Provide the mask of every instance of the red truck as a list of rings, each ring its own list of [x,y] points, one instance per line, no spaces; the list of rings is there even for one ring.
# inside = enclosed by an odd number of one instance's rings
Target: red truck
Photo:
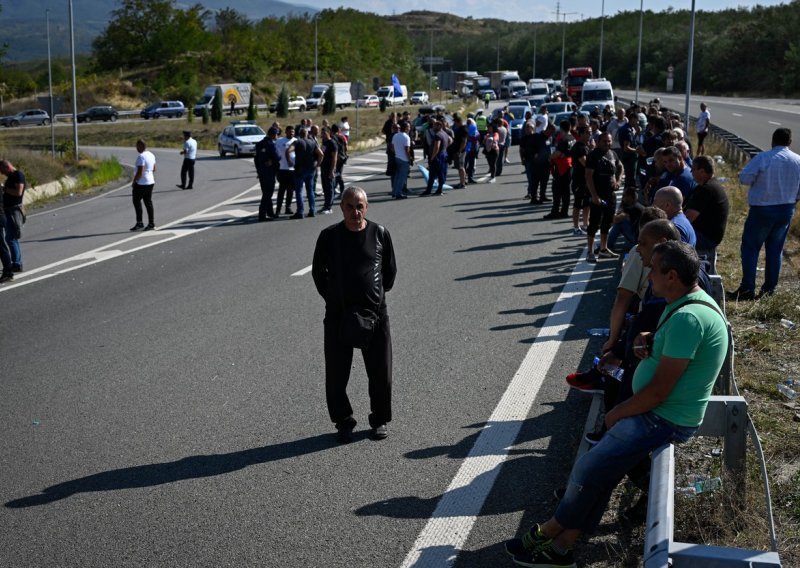
[[[577,67],[567,69],[563,82],[564,87],[569,99],[580,105],[583,85],[586,81],[593,78],[593,71],[591,67]]]

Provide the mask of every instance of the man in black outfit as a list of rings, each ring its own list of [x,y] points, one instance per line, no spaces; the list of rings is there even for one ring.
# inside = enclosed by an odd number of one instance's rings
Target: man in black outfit
[[[612,224],[616,209],[615,191],[618,189],[623,169],[621,163],[611,148],[612,138],[610,134],[604,133],[598,138],[597,147],[587,156],[585,170],[585,177],[588,189],[591,195],[591,201],[587,241],[588,247],[587,262],[595,263],[594,244],[595,236],[599,228],[600,234],[600,247],[598,256],[602,258],[616,258],[620,256],[607,248],[608,233]]]
[[[389,232],[383,227],[366,219],[368,205],[366,193],[360,187],[350,186],[342,193],[341,205],[344,221],[323,230],[318,238],[313,258],[312,273],[315,285],[326,304],[324,323],[324,348],[326,368],[326,397],[329,414],[338,431],[338,439],[342,442],[350,442],[356,423],[346,389],[350,374],[354,348],[341,333],[344,315],[357,308],[372,310],[377,316],[377,323],[366,347],[361,348],[369,384],[370,407],[369,422],[374,440],[387,438],[387,425],[391,418],[392,347],[385,293],[392,288],[396,274],[395,256]]]
[[[684,207],[686,217],[690,220],[695,231],[697,240],[696,249],[699,255],[705,255],[710,264],[709,273],[715,273],[716,251],[724,236],[729,214],[729,201],[725,190],[714,175],[714,163],[708,156],[698,156],[693,160],[692,175],[698,185],[687,201]]]
[[[280,164],[280,157],[275,144],[278,133],[278,128],[272,127],[268,130],[267,136],[255,144],[255,157],[254,161],[258,176],[262,193],[258,216],[259,221],[265,221],[278,216],[274,211],[272,200],[275,188],[276,177]]]

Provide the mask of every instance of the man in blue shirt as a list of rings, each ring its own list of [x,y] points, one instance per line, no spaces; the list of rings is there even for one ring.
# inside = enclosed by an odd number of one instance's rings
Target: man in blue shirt
[[[800,156],[789,149],[792,141],[790,128],[777,128],[773,134],[771,150],[758,154],[744,167],[739,176],[740,182],[749,186],[748,203],[750,207],[743,231],[741,245],[742,279],[738,288],[727,295],[730,300],[755,300],[756,269],[761,248],[765,247],[765,278],[759,295],[775,293],[781,268],[782,252],[796,204],[800,196]]]
[[[667,186],[658,190],[655,195],[653,205],[666,213],[668,218],[675,226],[680,234],[682,241],[695,248],[697,243],[695,231],[690,221],[682,211],[683,201],[682,193],[677,187],[671,186]]]
[[[680,150],[675,146],[669,146],[663,150],[663,160],[665,171],[658,186],[664,187],[668,186],[677,187],[680,191],[683,197],[683,201],[686,202],[695,189],[697,185],[691,173],[691,168],[686,165]]]

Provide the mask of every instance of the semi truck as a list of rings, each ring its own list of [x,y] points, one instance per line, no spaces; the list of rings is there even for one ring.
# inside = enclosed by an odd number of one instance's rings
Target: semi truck
[[[473,94],[477,97],[481,98],[486,91],[492,89],[491,82],[489,78],[484,76],[477,76],[472,79]]]
[[[215,97],[218,89],[222,92],[222,106],[223,112],[229,112],[233,103],[233,114],[242,114],[246,112],[250,102],[252,88],[250,83],[231,83],[229,84],[214,84],[206,87],[201,98],[196,104],[193,111],[195,116],[202,116],[205,108],[210,112],[213,106]]]
[[[406,85],[401,85],[401,95],[395,95],[394,86],[392,85],[387,86],[383,86],[378,89],[376,93],[379,99],[385,99],[388,106],[406,105],[408,97],[408,93]]]
[[[593,71],[591,67],[578,67],[574,68],[568,68],[562,82],[567,95],[571,100],[577,104],[581,103],[583,84],[588,80],[593,79]]]
[[[308,109],[315,109],[323,106],[324,102],[323,98],[326,92],[331,88],[331,84],[326,83],[322,84],[313,84],[309,95],[306,99],[306,104]],[[351,82],[340,82],[338,83],[333,83],[336,107],[339,108],[344,108],[352,104],[352,97],[350,92]]]
[[[497,71],[491,71],[487,73],[489,77],[492,89],[499,95],[502,87],[507,85],[511,82],[520,80],[518,73],[516,71],[504,70],[499,70]]]
[[[442,90],[454,92],[458,90],[458,83],[470,80],[478,75],[478,73],[474,71],[441,71],[437,73],[437,86]]]

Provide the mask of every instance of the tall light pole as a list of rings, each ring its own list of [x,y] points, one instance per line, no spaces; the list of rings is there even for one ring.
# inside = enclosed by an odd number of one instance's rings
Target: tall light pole
[[[638,44],[637,67],[636,76],[635,101],[638,105],[639,96],[640,82],[641,60],[642,43],[643,31],[643,0],[640,0],[640,18],[639,33]]]
[[[604,33],[604,8],[605,0],[602,0],[601,9],[601,20],[600,39],[599,58],[598,73],[598,77],[602,77],[603,57]]]
[[[429,65],[429,97],[432,97],[433,93],[432,92],[432,76],[433,54],[433,30],[431,27],[430,34],[430,42]]]
[[[77,119],[77,97],[76,78],[75,59],[74,36],[73,5],[72,0],[69,0],[69,15],[70,37],[71,70],[72,86],[72,111],[74,154],[76,164],[79,158],[78,134]]]
[[[496,66],[496,70],[500,70],[500,45],[498,41],[497,48]]]
[[[52,78],[51,54],[49,25],[49,9],[46,9],[46,20],[47,40],[48,62],[49,99],[49,110],[51,125],[51,156],[55,158],[55,147],[54,124],[55,121],[53,97]]]
[[[532,78],[536,78],[536,65],[537,43],[537,27],[534,27],[534,37],[533,50],[532,73]]]
[[[314,37],[315,41],[315,58],[314,56],[315,64],[315,83],[319,83],[318,72],[318,13],[314,15],[315,31]]]
[[[565,55],[565,45],[566,23],[566,19],[567,15],[572,15],[578,12],[572,12],[568,13],[563,11],[561,14],[563,16],[562,37],[562,44],[561,67],[561,76],[563,80],[564,75]]]
[[[688,132],[689,116],[689,110],[692,85],[693,60],[694,40],[695,14],[695,0],[692,0],[691,14],[690,35],[687,72],[687,79],[685,101],[684,128]]]

